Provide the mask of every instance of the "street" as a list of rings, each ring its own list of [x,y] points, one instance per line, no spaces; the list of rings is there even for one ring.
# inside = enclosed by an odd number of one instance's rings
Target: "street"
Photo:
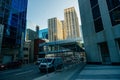
[[[0,71],[0,80],[43,80],[43,77],[45,79],[49,78],[48,75],[50,76],[50,74],[53,78],[56,77],[58,78],[58,76],[60,80],[64,80],[62,79],[64,78],[68,80],[68,78],[69,78],[75,73],[81,69],[82,66],[83,68],[84,64],[82,63],[78,64],[74,64],[66,66],[64,66],[64,69],[60,70],[60,73],[59,70],[48,74],[47,76],[46,73],[41,73],[39,70],[38,65],[30,64],[22,66],[21,68],[8,70],[2,71]],[[51,80],[55,80],[57,79],[53,79]]]
[[[25,65],[20,68],[16,69],[1,71],[0,72],[0,80],[33,80],[35,78],[39,77],[43,75],[45,75],[45,73],[40,73],[40,72],[37,65],[31,64],[27,64],[29,65]]]

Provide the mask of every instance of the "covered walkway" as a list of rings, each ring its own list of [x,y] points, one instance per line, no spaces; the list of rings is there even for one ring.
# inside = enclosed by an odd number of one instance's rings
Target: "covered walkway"
[[[84,48],[83,50],[82,46],[80,42],[80,40],[78,37],[77,39],[63,40],[51,42],[47,42],[42,44],[39,44],[39,54],[49,54],[56,53],[69,52],[84,52]]]

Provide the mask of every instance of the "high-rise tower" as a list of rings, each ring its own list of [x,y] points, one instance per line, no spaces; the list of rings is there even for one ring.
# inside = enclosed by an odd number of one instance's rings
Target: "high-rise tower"
[[[1,52],[0,56],[2,55],[4,59],[5,57],[3,56],[7,56],[6,60],[5,58],[4,60],[8,61],[9,60],[14,60],[16,55],[17,56],[18,56],[19,50],[21,46],[21,41],[22,43],[21,39],[22,39],[21,37],[25,38],[26,21],[27,6],[28,0],[0,0],[0,24],[3,25],[4,29],[2,41]]]
[[[65,9],[64,12],[65,23],[67,35],[67,39],[79,38],[80,36],[80,31],[78,19],[76,12],[74,7],[72,7]]]
[[[50,18],[52,19],[48,19],[48,37],[49,41],[52,41],[63,40],[63,35],[62,28],[62,24],[60,20],[56,18]]]
[[[67,35],[65,23],[63,20],[61,21],[62,25],[63,36],[63,40],[65,40],[67,37]]]

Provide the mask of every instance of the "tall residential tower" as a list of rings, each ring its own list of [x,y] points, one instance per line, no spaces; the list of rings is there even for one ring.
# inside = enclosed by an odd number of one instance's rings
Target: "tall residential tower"
[[[64,20],[61,21],[62,25],[62,29],[63,33],[62,31],[63,35],[63,39],[64,41],[67,37],[66,27],[65,24]]]
[[[74,7],[71,7],[64,10],[64,17],[65,21],[66,31],[67,34],[66,35],[67,39],[79,38],[80,36],[80,29],[78,19],[77,14]]]
[[[48,37],[49,41],[52,41],[63,40],[63,33],[62,28],[62,24],[60,20],[56,18],[50,18],[52,19],[48,19]]]

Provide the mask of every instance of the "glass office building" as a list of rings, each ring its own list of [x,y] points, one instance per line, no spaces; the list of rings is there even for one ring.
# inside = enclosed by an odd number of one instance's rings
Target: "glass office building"
[[[22,35],[25,35],[26,24],[26,20],[27,6],[28,0],[0,0],[0,24],[4,26],[3,36],[1,50],[2,54],[4,54],[4,51],[6,53],[5,54],[9,54],[10,51],[6,52],[5,51],[7,51],[9,49],[13,51],[14,49],[19,48],[21,47],[21,43]],[[7,49],[7,50],[3,51],[5,50],[3,49]]]
[[[43,39],[48,39],[48,28],[40,30],[39,31],[39,37]]]

